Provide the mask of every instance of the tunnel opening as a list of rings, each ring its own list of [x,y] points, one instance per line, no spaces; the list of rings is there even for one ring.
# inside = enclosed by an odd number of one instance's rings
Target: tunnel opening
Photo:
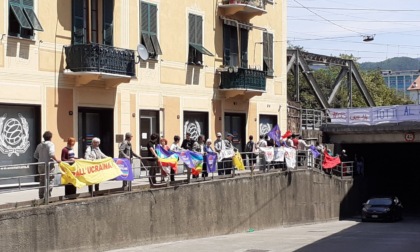
[[[396,195],[402,201],[404,208],[404,212],[412,214],[420,214],[420,166],[416,161],[416,157],[420,156],[420,143],[393,143],[355,144],[351,144],[341,144],[341,149],[345,149],[348,154],[349,160],[354,160],[356,155],[364,158],[364,170],[363,174],[357,174],[357,170],[355,165],[355,172],[354,177],[359,195],[362,202],[366,201],[370,196],[383,195]]]

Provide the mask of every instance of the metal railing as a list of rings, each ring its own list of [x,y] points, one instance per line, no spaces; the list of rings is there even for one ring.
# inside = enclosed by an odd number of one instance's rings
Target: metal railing
[[[99,44],[92,43],[88,44],[80,44],[65,46],[66,64],[66,69],[69,69],[74,72],[100,72],[114,74],[131,76],[131,77],[135,76],[135,54],[133,50],[118,48]]]
[[[307,129],[318,130],[320,129],[321,125],[326,123],[326,118],[324,112],[320,110],[308,109],[302,109],[301,112],[301,120],[302,120],[301,124],[302,129]]]
[[[238,90],[247,90],[266,91],[266,75],[264,71],[257,70],[253,69],[243,68],[229,67],[228,71],[221,72],[221,78],[220,89],[223,89],[227,90],[231,89]]]
[[[13,187],[5,188],[0,188],[0,195],[9,193],[24,192],[32,195],[29,197],[35,197],[34,192],[28,192],[38,189],[38,199],[27,200],[27,205],[32,205],[49,204],[49,202],[70,199],[86,197],[91,197],[133,190],[133,185],[139,188],[143,186],[160,187],[164,187],[217,179],[232,178],[242,174],[253,175],[258,173],[275,172],[289,172],[292,170],[311,170],[315,172],[325,173],[342,178],[351,178],[353,175],[353,161],[344,162],[332,169],[323,169],[322,165],[323,159],[323,154],[315,159],[310,150],[300,151],[296,151],[296,165],[294,169],[287,168],[286,162],[267,162],[264,157],[263,153],[244,152],[240,152],[245,169],[241,170],[234,166],[231,160],[226,160],[220,163],[214,172],[201,173],[197,176],[191,173],[191,169],[187,168],[180,160],[177,166],[177,172],[171,172],[166,168],[166,174],[162,172],[162,167],[156,162],[152,167],[150,162],[151,158],[133,159],[132,164],[134,179],[133,181],[127,181],[127,187],[121,186],[122,181],[111,180],[110,182],[114,181],[108,188],[102,191],[89,193],[77,193],[74,197],[67,195],[53,196],[52,200],[49,192],[52,190],[57,194],[53,189],[64,185],[61,184],[61,173],[57,163],[51,162],[47,164],[43,162],[0,166],[0,171],[15,166],[29,165],[30,166],[43,166],[45,172],[44,173],[21,176],[0,177],[0,186],[4,180],[16,182]],[[43,181],[35,186],[26,186],[21,182],[32,178],[35,183],[36,177]],[[20,198],[15,198],[16,202],[18,202]],[[51,169],[47,169],[47,167],[55,167]],[[5,208],[1,206],[0,200],[0,209]]]

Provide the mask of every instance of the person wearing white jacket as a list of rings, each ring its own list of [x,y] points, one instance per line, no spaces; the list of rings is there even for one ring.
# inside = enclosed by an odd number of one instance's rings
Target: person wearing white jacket
[[[50,174],[54,171],[54,165],[53,160],[60,164],[61,160],[57,159],[55,155],[55,145],[51,141],[52,137],[52,133],[50,131],[46,131],[43,135],[44,142],[39,143],[34,153],[34,158],[38,160],[38,162],[42,162],[44,164],[38,164],[39,182],[39,198],[44,199],[46,186],[45,179],[46,167],[49,167],[50,171]],[[48,191],[50,197],[53,188],[54,187],[50,186]],[[51,184],[53,180],[54,176],[50,175],[49,183]]]

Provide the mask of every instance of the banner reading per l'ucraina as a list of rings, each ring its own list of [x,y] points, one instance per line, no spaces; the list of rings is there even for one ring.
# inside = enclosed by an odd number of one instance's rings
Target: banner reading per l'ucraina
[[[80,188],[89,185],[97,184],[108,180],[113,179],[122,174],[120,169],[111,157],[97,160],[85,160],[81,159],[77,160],[71,165],[65,162],[61,162],[59,166],[62,172],[61,181],[62,184],[73,184],[75,187]]]

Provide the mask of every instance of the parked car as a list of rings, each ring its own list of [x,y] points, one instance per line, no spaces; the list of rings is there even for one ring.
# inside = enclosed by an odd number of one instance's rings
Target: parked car
[[[384,197],[374,197],[370,198],[367,202],[363,204],[362,211],[362,221],[395,221],[402,220],[402,216],[403,208],[402,204],[399,199],[395,196],[388,196]]]

